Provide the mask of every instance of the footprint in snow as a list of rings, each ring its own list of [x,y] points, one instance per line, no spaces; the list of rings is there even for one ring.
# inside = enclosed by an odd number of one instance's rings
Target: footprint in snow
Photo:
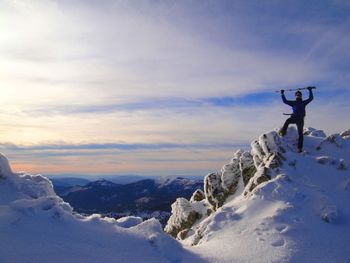
[[[285,245],[285,241],[283,239],[279,239],[275,241],[270,244],[275,247],[280,247]]]

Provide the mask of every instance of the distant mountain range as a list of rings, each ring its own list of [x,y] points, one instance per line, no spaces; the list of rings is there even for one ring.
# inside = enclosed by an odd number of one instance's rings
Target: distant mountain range
[[[90,214],[94,213],[109,214],[111,213],[130,214],[134,215],[147,212],[150,213],[157,211],[166,212],[171,212],[171,204],[179,197],[190,198],[193,192],[197,189],[203,189],[203,180],[197,179],[190,179],[179,177],[164,177],[166,178],[149,179],[145,179],[130,183],[122,184],[113,182],[109,180],[102,179],[95,181],[90,181],[86,179],[76,178],[61,178],[51,179],[56,193],[72,206],[74,210],[80,213]],[[130,180],[124,177],[124,181]]]
[[[171,176],[165,176],[161,177],[157,176],[148,176],[131,174],[121,175],[90,175],[76,174],[72,175],[68,174],[62,174],[58,175],[46,175],[55,185],[72,186],[78,185],[82,186],[90,182],[99,180],[104,179],[117,184],[127,184],[147,179],[163,180],[159,178],[184,178],[192,180],[196,180],[203,181],[204,177],[203,175],[199,175],[179,176],[175,175]]]

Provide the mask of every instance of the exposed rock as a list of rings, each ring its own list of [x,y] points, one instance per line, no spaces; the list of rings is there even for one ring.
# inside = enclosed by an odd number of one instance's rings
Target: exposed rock
[[[194,231],[190,229],[185,229],[181,231],[180,231],[177,236],[177,239],[182,240],[183,240],[188,236],[191,231]]]
[[[343,141],[343,137],[341,135],[337,134],[333,134],[325,138],[316,148],[316,150],[321,150],[324,145],[334,145],[339,148],[343,147],[342,146]]]
[[[172,205],[172,214],[168,221],[168,222],[164,230],[166,232],[174,237],[177,237],[178,233],[183,230],[191,228],[196,221],[202,217],[203,211],[207,212],[203,204],[201,207],[195,206],[188,201],[187,199],[183,198],[178,198]]]
[[[205,178],[205,182],[204,189],[206,198],[208,202],[211,206],[213,211],[217,210],[218,208],[222,206],[228,196],[235,194],[238,188],[240,181],[242,181],[242,184],[247,185],[250,179],[255,174],[256,170],[254,163],[253,157],[250,153],[240,150],[234,153],[234,157],[229,164],[226,164],[219,173],[214,173],[210,174]],[[261,148],[262,153],[264,152]]]
[[[221,178],[220,174],[216,173],[211,173],[206,176],[204,180],[204,190],[206,198],[206,199],[211,206],[214,211],[223,205],[225,198],[224,190],[223,190],[221,182]]]
[[[203,191],[201,189],[197,189],[193,194],[190,200],[190,202],[199,202],[205,199],[205,195]]]
[[[254,162],[252,155],[248,152],[245,152],[241,155],[240,160],[240,169],[242,174],[244,185],[245,186],[247,185],[249,181],[254,175],[257,170],[255,167]]]
[[[345,137],[349,137],[350,135],[350,129],[348,129],[340,133],[340,136],[344,138]]]
[[[329,224],[336,223],[339,218],[339,212],[333,200],[324,195],[325,191],[320,187],[311,183],[309,178],[302,173],[302,168],[315,167],[330,176],[327,172],[333,169],[334,173],[340,174],[334,169],[343,170],[348,170],[346,153],[350,131],[326,137],[324,131],[311,128],[305,129],[305,135],[309,136],[306,140],[307,153],[301,154],[296,153],[296,146],[298,135],[295,127],[290,127],[286,136],[282,137],[278,136],[276,132],[272,132],[262,135],[256,140],[251,143],[251,152],[241,151],[236,152],[230,163],[224,165],[220,172],[208,174],[205,178],[204,190],[205,200],[200,192],[194,194],[191,199],[192,205],[199,203],[211,208],[206,212],[201,212],[195,222],[189,228],[185,227],[177,233],[177,238],[183,240],[187,244],[196,245],[211,239],[213,231],[220,231],[222,221],[240,218],[241,211],[235,207],[232,211],[226,210],[241,201],[245,204],[255,200],[287,200],[281,211],[293,208],[293,203],[302,204],[306,201],[314,203],[311,208],[315,216]],[[344,180],[341,186],[344,191],[350,191],[350,180]],[[313,151],[309,145],[315,146],[319,143],[320,148],[325,147],[321,154]],[[304,188],[297,186],[303,182],[307,191],[315,191],[315,197],[309,196]],[[321,167],[311,161],[315,159],[318,164],[333,166],[325,171]],[[337,152],[336,148],[343,148],[333,157],[327,156],[328,147],[330,153]],[[310,162],[310,166],[305,166],[306,162]],[[298,174],[297,178],[289,176]],[[192,216],[192,218],[183,220],[190,220],[196,217]],[[233,202],[227,203],[226,199]]]
[[[240,166],[240,161],[238,158],[234,158],[231,162],[232,163],[224,165],[221,171],[221,185],[224,191],[224,195],[232,194],[236,191],[238,184],[239,179],[241,175]]]
[[[253,141],[251,145],[252,149],[251,154],[252,152],[256,172],[255,172],[246,185],[244,192],[245,196],[252,192],[258,185],[271,179],[273,174],[277,174],[279,168],[282,164],[285,158],[282,154],[286,151],[282,145],[280,138],[275,131],[267,134],[260,136],[258,141]]]
[[[319,156],[321,157],[317,157],[316,159],[318,163],[325,165],[336,165],[337,161],[333,158],[329,156]]]
[[[254,176],[249,182],[247,186],[245,188],[244,195],[246,196],[252,192],[259,184],[269,181],[271,178],[271,174],[270,176],[268,168],[261,166],[258,170]]]
[[[252,150],[251,151],[252,154],[255,167],[259,167],[262,162],[264,155],[263,149],[261,147],[259,143],[260,142],[256,140],[252,142],[251,145]]]
[[[168,222],[165,231],[181,239],[190,237],[193,244],[198,244],[205,231],[205,224],[201,223],[201,228],[196,228],[198,220],[208,216],[215,211],[225,203],[226,199],[236,193],[239,188],[245,197],[254,192],[258,185],[268,181],[280,174],[280,167],[286,159],[284,154],[289,145],[283,145],[281,139],[276,132],[271,132],[261,136],[251,144],[252,148],[251,152],[237,151],[229,164],[224,165],[220,172],[208,174],[204,179],[204,193],[198,189],[193,195],[190,202],[185,199],[178,199],[172,206],[172,215]],[[295,129],[289,129],[290,140],[294,140],[297,135]],[[194,205],[201,204],[203,208],[197,209]]]
[[[344,159],[342,159],[338,160],[332,157],[328,156],[321,156],[316,158],[316,161],[321,164],[326,165],[336,166],[336,169],[341,170],[346,170],[348,169],[348,165],[346,163]]]

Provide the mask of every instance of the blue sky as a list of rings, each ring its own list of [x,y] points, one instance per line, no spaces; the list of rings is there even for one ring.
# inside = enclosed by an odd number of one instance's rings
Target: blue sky
[[[317,87],[314,101],[308,107],[306,126],[323,129],[328,133],[339,132],[349,127],[350,71],[350,5],[348,1],[228,1],[193,0],[189,1],[92,1],[38,1],[5,1],[0,2],[1,33],[0,44],[0,102],[2,106],[0,113],[0,150],[9,157],[15,168],[35,173],[119,174],[132,173],[152,175],[191,174],[201,175],[218,169],[230,159],[236,149],[249,147],[250,142],[262,133],[280,127],[285,117],[280,113],[291,111],[274,91],[283,88],[297,88],[311,85]]]

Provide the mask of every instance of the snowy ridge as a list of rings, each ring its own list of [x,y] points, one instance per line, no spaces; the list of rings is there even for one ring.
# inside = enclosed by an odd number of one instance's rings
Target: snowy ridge
[[[151,219],[144,222],[139,218],[129,217],[117,220],[110,218],[102,218],[98,214],[87,217],[72,213],[72,208],[59,197],[54,192],[50,181],[43,176],[12,172],[9,164],[6,158],[0,153],[0,263],[24,262],[29,263],[82,262],[87,263],[96,262],[202,262],[199,257],[183,249],[181,245],[163,232],[161,224],[156,219]]]
[[[180,198],[172,205],[173,212],[164,231],[177,238],[179,242],[163,232],[161,224],[155,219],[144,221],[137,217],[128,217],[117,220],[97,215],[86,217],[72,212],[72,208],[55,194],[50,181],[43,176],[12,172],[11,168],[6,158],[0,154],[0,263],[25,262],[33,263],[50,262],[110,262],[233,263],[279,263],[283,262],[294,263],[306,262],[311,263],[350,263],[350,251],[348,247],[350,240],[350,130],[328,136],[323,131],[310,128],[305,131],[304,152],[300,154],[295,151],[297,134],[295,129],[290,128],[286,137],[279,137],[275,131],[264,134],[251,143],[252,149],[248,153],[241,150],[235,152],[231,161],[218,172],[209,174],[204,179],[204,191],[200,190],[195,191],[190,199]]]
[[[258,140],[252,142],[250,152],[237,151],[229,164],[225,165],[220,172],[209,174],[205,179],[205,196],[199,201],[178,200],[172,207],[173,213],[165,230],[189,246],[191,250],[203,256],[210,262],[331,262],[350,263],[350,251],[348,247],[350,240],[350,179],[349,165],[350,161],[350,130],[337,134],[326,136],[323,131],[310,128],[305,131],[305,150],[302,154],[296,153],[297,132],[292,126],[285,137],[279,137],[275,131],[261,135]],[[206,213],[199,211],[198,206],[208,209]]]

